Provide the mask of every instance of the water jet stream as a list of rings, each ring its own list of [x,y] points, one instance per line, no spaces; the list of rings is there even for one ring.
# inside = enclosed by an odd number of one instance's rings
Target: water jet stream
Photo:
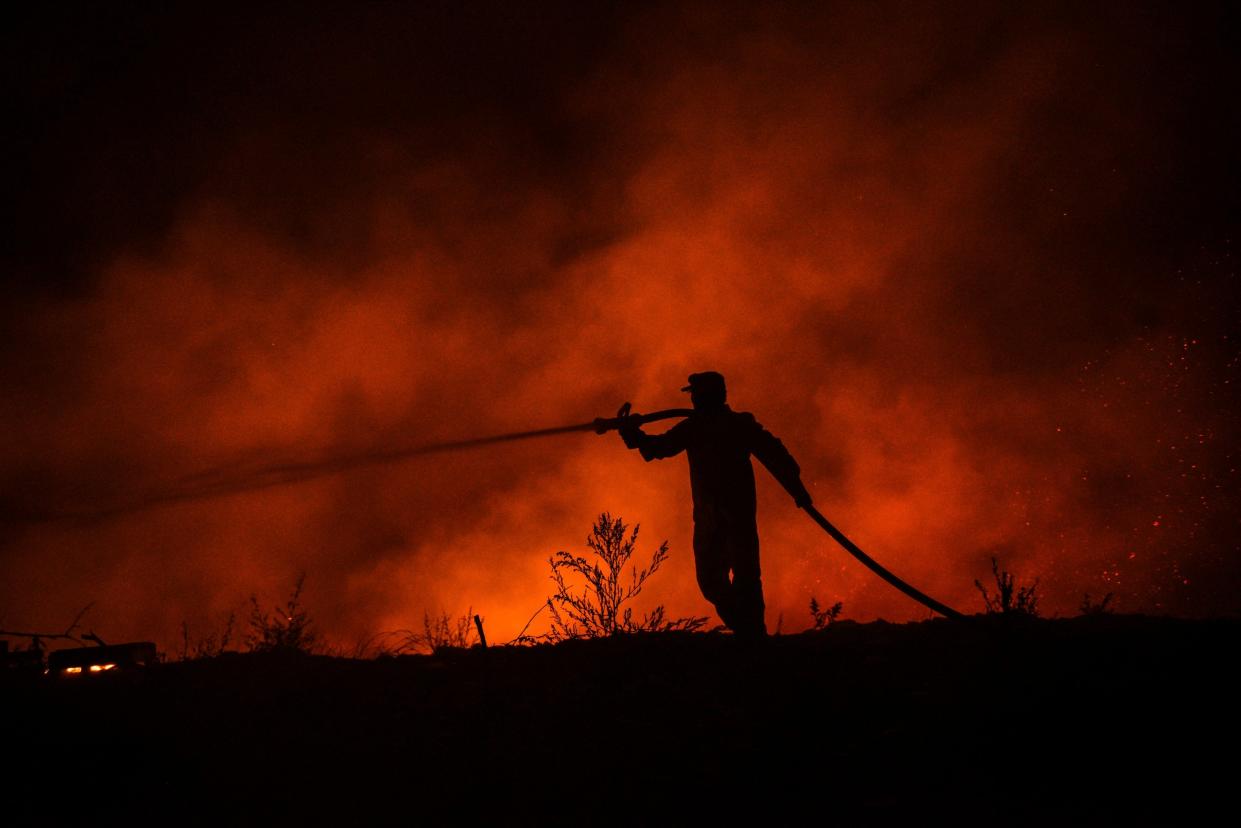
[[[247,471],[236,466],[213,469],[184,478],[168,487],[124,502],[96,508],[21,515],[26,523],[63,522],[94,522],[142,512],[170,505],[289,485],[365,467],[400,462],[427,455],[571,433],[592,431],[599,434],[619,428],[623,422],[639,424],[692,415],[691,409],[669,409],[644,415],[636,414],[609,419],[599,418],[590,422],[396,449],[383,449],[315,460],[272,464]],[[867,555],[812,506],[804,509],[821,528],[855,558],[901,592],[940,614],[955,619],[964,618],[959,612],[928,596],[902,580]]]
[[[599,418],[590,422],[393,449],[380,449],[317,459],[276,463],[249,469],[235,464],[199,472],[152,491],[110,504],[84,508],[42,511],[23,511],[18,516],[23,523],[76,522],[89,523],[143,512],[171,505],[290,485],[362,468],[401,462],[428,455],[579,432],[603,433],[620,426],[620,418]],[[631,415],[630,420],[640,424],[690,415],[690,409],[670,409],[643,415]]]

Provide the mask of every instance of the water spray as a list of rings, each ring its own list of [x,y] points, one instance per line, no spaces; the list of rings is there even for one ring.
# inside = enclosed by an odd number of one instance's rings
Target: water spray
[[[622,425],[622,418],[598,418],[589,422],[481,437],[390,449],[377,449],[306,460],[295,460],[251,466],[236,463],[193,474],[146,492],[105,505],[47,510],[9,510],[9,518],[25,523],[73,522],[89,523],[148,511],[167,506],[295,484],[359,469],[396,463],[428,455],[579,432],[605,433]],[[694,412],[690,409],[670,409],[642,415],[631,415],[626,422],[639,425],[666,419],[687,417]]]
[[[214,469],[184,478],[165,488],[125,502],[98,508],[23,515],[27,522],[96,521],[147,511],[164,506],[289,485],[357,469],[399,462],[427,455],[565,434],[591,432],[602,434],[628,426],[637,426],[668,419],[689,417],[695,413],[692,409],[667,409],[645,414],[629,414],[612,418],[598,418],[590,422],[395,449],[376,450],[306,461],[292,461],[247,469],[236,465]],[[894,587],[925,606],[946,617],[960,619],[962,614],[926,595],[896,576],[867,555],[832,524],[812,504],[802,508],[819,526],[851,555]]]

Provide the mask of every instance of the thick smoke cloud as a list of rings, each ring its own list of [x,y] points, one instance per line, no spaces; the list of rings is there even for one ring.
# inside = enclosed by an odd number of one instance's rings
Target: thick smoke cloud
[[[337,642],[417,622],[423,610],[480,611],[499,640],[514,634],[548,593],[546,557],[579,544],[599,510],[639,521],[648,550],[667,537],[674,556],[644,597],[679,614],[707,614],[693,581],[687,475],[682,460],[646,465],[614,439],[583,435],[383,466],[95,522],[30,522],[29,515],[156,491],[197,472],[588,421],[631,399],[639,411],[685,404],[676,390],[691,370],[722,370],[735,407],[752,411],[794,451],[821,509],[875,557],[943,601],[972,611],[991,556],[1042,588],[1047,611],[1072,613],[1083,593],[1115,593],[1120,610],[1206,614],[1237,611],[1235,317],[1228,295],[1235,202],[1227,41],[1207,11],[1186,19],[1163,7],[1088,13],[1055,5],[1019,15],[987,7],[747,6],[743,7],[440,7],[135,14],[25,21],[12,94],[28,126],[9,158],[19,190],[6,313],[2,625],[55,627],[89,600],[99,631],[172,643],[182,620],[206,625],[255,592],[277,600],[304,570],[312,613]],[[849,617],[917,618],[926,614],[843,555],[764,477],[759,506],[770,624],[804,628],[808,596],[844,601]]]

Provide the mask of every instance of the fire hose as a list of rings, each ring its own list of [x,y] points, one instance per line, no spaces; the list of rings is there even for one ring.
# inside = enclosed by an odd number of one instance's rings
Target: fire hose
[[[909,597],[943,616],[954,619],[965,618],[962,614],[925,594],[892,573],[864,552],[826,518],[812,504],[801,507],[821,528],[852,556],[885,581]],[[629,425],[641,425],[649,422],[692,415],[694,411],[685,409],[669,409],[643,415],[637,414],[607,419],[599,418],[594,421],[595,431],[600,434]]]

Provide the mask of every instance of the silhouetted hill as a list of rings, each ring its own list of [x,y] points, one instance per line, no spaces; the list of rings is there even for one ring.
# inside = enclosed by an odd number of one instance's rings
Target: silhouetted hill
[[[955,823],[1103,824],[1188,819],[1230,802],[1235,770],[1236,749],[1238,681],[1232,670],[1240,622],[1097,616],[1054,621],[992,617],[907,624],[838,622],[824,631],[746,642],[721,634],[646,635],[527,648],[495,648],[363,661],[316,656],[239,654],[158,666],[141,677],[11,684],[4,688],[8,813],[68,822],[94,814],[147,822],[216,820],[277,824],[331,818],[406,822],[631,823],[736,822],[749,805],[768,823],[805,819],[883,824],[900,816]]]

